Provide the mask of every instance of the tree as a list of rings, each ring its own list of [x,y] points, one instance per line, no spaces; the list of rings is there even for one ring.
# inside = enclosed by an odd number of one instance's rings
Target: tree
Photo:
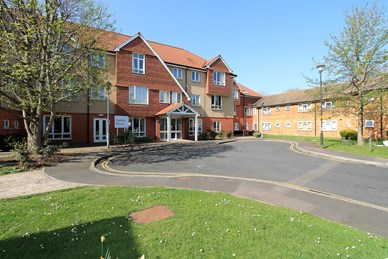
[[[362,8],[356,7],[352,8],[350,14],[346,14],[346,24],[339,36],[330,35],[330,41],[325,41],[325,44],[328,48],[328,55],[324,57],[324,62],[332,78],[331,81],[339,84],[334,87],[330,87],[331,90],[335,89],[336,93],[331,93],[330,96],[335,96],[340,97],[341,101],[337,103],[342,103],[357,115],[358,119],[358,144],[363,146],[364,107],[370,102],[373,89],[372,85],[376,78],[383,73],[388,61],[387,47],[388,39],[388,33],[387,22],[385,14],[385,8],[380,8],[376,5],[370,6],[366,5]]]
[[[21,110],[27,135],[28,149],[35,154],[47,141],[50,130],[56,114],[56,104],[72,98],[80,92],[96,84],[107,80],[105,71],[90,64],[92,59],[103,53],[106,37],[106,30],[112,30],[112,25],[106,7],[91,0],[0,0],[0,97],[7,102],[9,106]],[[43,117],[46,113],[50,115],[45,128],[43,128]]]

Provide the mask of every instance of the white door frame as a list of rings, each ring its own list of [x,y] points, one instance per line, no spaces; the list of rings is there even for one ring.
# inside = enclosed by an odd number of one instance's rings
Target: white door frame
[[[107,130],[107,118],[94,118],[93,123],[93,139],[94,143],[101,143],[106,142],[107,132],[106,130],[105,135],[105,139],[103,134],[102,136],[103,123],[104,124],[105,122],[105,126]],[[96,133],[96,123],[98,120],[100,130],[98,136]]]

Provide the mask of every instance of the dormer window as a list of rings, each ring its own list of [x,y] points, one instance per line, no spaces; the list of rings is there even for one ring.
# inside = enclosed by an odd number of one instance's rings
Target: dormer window
[[[213,74],[213,79],[214,85],[226,86],[225,85],[225,74],[224,72],[214,71]]]
[[[322,108],[325,109],[330,110],[335,108],[335,106],[333,102],[329,101],[324,101],[322,104]]]
[[[299,104],[298,107],[298,111],[301,112],[309,112],[311,109],[311,103],[301,103],[303,104]]]
[[[132,58],[132,72],[136,74],[145,74],[145,54],[133,53]]]

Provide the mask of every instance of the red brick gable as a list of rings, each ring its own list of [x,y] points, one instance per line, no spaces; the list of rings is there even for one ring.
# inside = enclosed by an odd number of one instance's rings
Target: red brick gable
[[[216,71],[228,73],[230,72],[228,67],[226,65],[221,59],[220,57],[219,59],[215,60],[211,65],[209,68],[213,70],[218,70]]]
[[[116,85],[119,86],[132,86],[130,85],[146,86],[150,89],[172,91],[183,93],[172,76],[167,70],[164,65],[142,39],[139,37],[127,44],[116,53]],[[132,52],[143,54],[145,54],[145,74],[138,74],[132,73]]]

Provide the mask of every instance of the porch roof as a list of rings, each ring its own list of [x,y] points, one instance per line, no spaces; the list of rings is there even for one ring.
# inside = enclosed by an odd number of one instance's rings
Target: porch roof
[[[191,107],[189,105],[182,103],[175,103],[163,109],[154,115],[157,115],[155,116],[172,115],[184,115],[199,116],[200,114]]]

